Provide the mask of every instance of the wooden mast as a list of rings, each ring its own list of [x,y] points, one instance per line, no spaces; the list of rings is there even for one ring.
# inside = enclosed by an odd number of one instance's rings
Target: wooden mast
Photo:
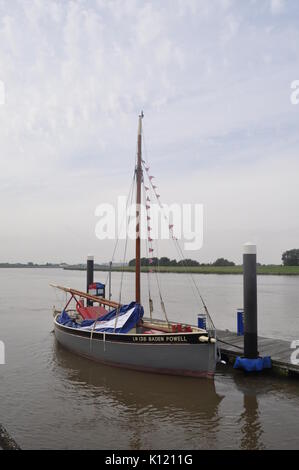
[[[141,193],[142,171],[142,124],[143,112],[139,115],[138,134],[137,161],[136,172],[136,260],[135,279],[136,293],[135,297],[136,303],[140,303],[141,299],[140,292],[140,224],[141,202]]]

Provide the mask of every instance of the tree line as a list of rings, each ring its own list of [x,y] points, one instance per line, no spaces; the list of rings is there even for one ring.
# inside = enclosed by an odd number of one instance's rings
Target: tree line
[[[152,258],[152,263],[149,263],[148,258],[143,258],[141,260],[141,266],[189,266],[217,266],[221,267],[230,266],[235,266],[235,263],[224,258],[218,258],[215,262],[211,263],[201,263],[195,260],[190,259],[186,259],[178,261],[175,259],[171,259],[167,257],[163,257],[159,258],[155,257]],[[299,266],[299,249],[292,249],[285,251],[282,255],[282,261],[284,266]],[[136,262],[135,258],[129,262],[129,266],[135,266]],[[256,263],[259,265],[261,263]]]
[[[285,251],[282,255],[283,266],[299,266],[299,249],[292,249]]]
[[[199,263],[198,261],[190,259],[186,259],[178,261],[175,259],[171,259],[167,257],[163,257],[159,258],[155,257],[151,258],[152,262],[150,263],[148,258],[142,257],[140,261],[142,266],[167,266],[165,267],[172,266],[186,266],[190,267],[195,266],[235,266],[235,263],[226,259],[222,258],[218,258],[214,263]],[[135,258],[129,261],[129,266],[135,267],[136,263],[136,259]]]

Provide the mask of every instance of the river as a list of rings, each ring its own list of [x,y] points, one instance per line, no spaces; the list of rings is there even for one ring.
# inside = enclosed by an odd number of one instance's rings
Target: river
[[[52,305],[63,306],[64,296],[48,286],[51,282],[85,290],[85,273],[58,269],[0,269],[0,339],[5,343],[6,365],[0,365],[0,423],[4,425],[23,449],[231,449],[287,449],[298,448],[299,420],[299,380],[275,377],[271,374],[247,376],[226,366],[219,366],[214,380],[162,376],[118,369],[100,365],[74,355],[58,345],[53,334]],[[299,339],[298,299],[299,277],[283,276],[258,276],[259,335],[290,340]],[[221,329],[236,330],[236,309],[242,306],[242,275],[194,275],[216,326]],[[160,280],[168,314],[172,320],[195,323],[197,315],[202,309],[192,292],[190,278],[184,274],[162,274]],[[134,279],[132,273],[124,273],[121,301],[125,302],[133,298]],[[120,273],[112,273],[112,291],[115,301],[119,298]],[[107,273],[95,272],[95,279],[105,283]],[[147,292],[147,275],[143,274],[143,298]],[[154,293],[154,306],[158,308],[158,295]],[[154,281],[151,287],[154,292]]]

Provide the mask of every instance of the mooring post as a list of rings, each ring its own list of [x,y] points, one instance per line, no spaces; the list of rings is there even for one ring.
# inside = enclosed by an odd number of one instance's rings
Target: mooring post
[[[88,293],[89,287],[94,281],[94,259],[93,255],[88,255],[87,258],[87,288],[86,292]],[[89,300],[87,300],[87,304],[88,306],[92,306],[93,304],[93,302]]]
[[[234,364],[234,368],[238,369],[242,369],[248,372],[261,371],[264,369],[269,369],[272,367],[271,356],[259,357],[258,347],[257,324],[257,280],[256,257],[256,245],[249,243],[244,244],[243,259],[243,284],[244,306],[244,356],[238,356]]]
[[[256,260],[256,245],[249,243],[244,244],[243,259],[243,275],[244,309],[244,357],[248,359],[255,359],[259,357],[257,339],[257,283]]]

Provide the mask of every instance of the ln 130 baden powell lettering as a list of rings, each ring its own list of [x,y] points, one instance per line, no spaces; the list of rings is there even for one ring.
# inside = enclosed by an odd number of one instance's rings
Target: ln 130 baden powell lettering
[[[188,342],[185,336],[147,336],[149,337],[141,336],[134,336],[133,339],[134,342],[182,342]]]

